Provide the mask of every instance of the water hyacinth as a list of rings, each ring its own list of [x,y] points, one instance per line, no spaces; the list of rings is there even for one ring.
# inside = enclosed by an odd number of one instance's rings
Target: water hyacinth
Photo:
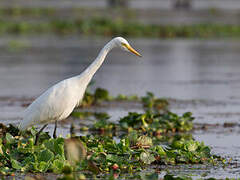
[[[135,113],[129,113],[128,116],[123,117],[120,121],[120,125],[123,129],[127,129],[131,128],[140,130],[145,131],[152,131],[157,133],[178,132],[188,131],[192,130],[193,126],[192,122],[194,118],[193,118],[191,113],[186,113],[181,116],[177,116],[179,115],[169,112],[162,114],[157,113],[157,114],[149,112],[147,112],[143,114]]]
[[[112,137],[93,135],[83,136],[70,139],[65,139],[63,138],[51,139],[46,132],[41,134],[41,140],[38,145],[34,145],[34,134],[27,132],[31,136],[26,137],[21,135],[17,136],[7,133],[2,136],[0,145],[1,153],[0,152],[2,166],[0,169],[1,174],[9,174],[15,172],[47,172],[62,173],[69,166],[71,170],[78,171],[89,171],[95,174],[110,172],[113,169],[119,172],[129,172],[138,171],[145,168],[149,165],[154,164],[203,163],[212,163],[217,162],[217,158],[211,154],[210,148],[199,142],[192,140],[185,140],[184,138],[177,140],[166,146],[162,146],[161,144],[154,144],[151,137],[144,135],[140,135],[137,131],[133,131],[122,138],[121,137],[118,144]],[[31,128],[32,133],[36,131]]]
[[[91,112],[82,112],[76,111],[72,113],[72,117],[80,119],[93,119],[97,121],[91,125],[81,128],[81,130],[92,132],[91,135],[52,139],[48,133],[41,132],[38,144],[34,144],[37,131],[34,127],[21,133],[17,128],[11,125],[7,126],[0,124],[0,174],[5,175],[11,175],[15,173],[22,172],[42,173],[49,172],[63,175],[59,179],[82,179],[98,177],[104,177],[110,173],[110,177],[116,177],[125,173],[139,172],[147,168],[154,166],[163,166],[183,164],[210,164],[214,165],[222,163],[223,159],[212,154],[210,147],[204,145],[204,143],[193,140],[192,136],[181,134],[182,133],[192,131],[194,118],[190,112],[185,113],[181,116],[169,111],[167,101],[155,97],[151,92],[140,98],[125,98],[120,100],[110,96],[106,90],[102,89],[98,89],[92,94],[86,94],[84,106],[100,105],[104,101],[137,101],[143,105],[144,113],[129,112],[127,116],[121,118],[117,121],[113,122],[109,121],[110,117],[107,113]],[[137,178],[142,179],[150,177],[158,177],[154,174],[144,175],[139,174]],[[109,137],[103,132],[109,132]]]

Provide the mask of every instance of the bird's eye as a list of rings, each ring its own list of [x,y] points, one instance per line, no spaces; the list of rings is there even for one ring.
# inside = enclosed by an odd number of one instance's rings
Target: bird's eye
[[[124,47],[127,47],[127,44],[123,43],[120,44]]]

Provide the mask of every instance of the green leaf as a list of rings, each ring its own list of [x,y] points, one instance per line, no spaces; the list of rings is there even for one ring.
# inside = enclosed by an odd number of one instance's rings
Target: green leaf
[[[58,138],[56,139],[52,139],[45,141],[44,142],[45,147],[51,151],[56,155],[58,154],[63,157],[64,157],[64,139],[62,138]]]
[[[57,159],[53,161],[51,168],[52,169],[54,173],[61,173],[63,168],[66,164],[66,161],[65,160],[61,160]]]
[[[138,135],[137,131],[134,130],[130,132],[128,136],[129,141],[131,145],[135,145],[136,144],[138,139]]]
[[[46,172],[51,164],[47,162],[42,161],[38,163],[38,162],[33,163],[33,168],[34,166],[35,171],[40,172]]]
[[[155,159],[153,155],[148,152],[142,152],[140,155],[140,160],[146,164],[150,164],[155,161]]]
[[[178,149],[182,149],[183,145],[184,147],[185,141],[183,140],[177,140],[173,142],[171,146],[174,148]]]
[[[111,154],[108,154],[106,157],[108,161],[114,162],[118,162],[120,160],[119,156]]]
[[[191,152],[196,151],[198,147],[198,142],[196,141],[189,141],[184,145],[184,149]]]
[[[6,133],[6,142],[7,144],[11,144],[15,142],[15,140],[14,138],[10,133]]]
[[[159,154],[157,155],[164,156],[166,155],[166,153],[162,146],[159,145],[154,148],[154,150]]]
[[[20,170],[22,167],[21,163],[16,160],[12,159],[11,160],[12,168],[17,169],[15,170]]]
[[[109,93],[106,89],[98,88],[95,90],[95,101],[99,101],[98,102],[100,101],[107,100],[109,99]]]
[[[153,145],[152,140],[153,139],[147,136],[143,135],[144,136],[140,136],[137,140],[136,144],[139,146],[147,146],[151,147]]]
[[[44,150],[39,153],[38,153],[37,157],[38,161],[43,162],[41,161],[47,162],[51,161],[54,157],[53,151],[52,153],[51,151],[47,149],[45,150]]]

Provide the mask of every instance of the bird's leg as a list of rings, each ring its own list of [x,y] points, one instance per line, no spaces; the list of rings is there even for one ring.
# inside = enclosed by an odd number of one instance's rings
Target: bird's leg
[[[75,135],[75,127],[73,123],[71,123],[70,132],[71,137],[74,137]]]
[[[37,133],[36,135],[35,142],[34,144],[37,145],[40,133],[46,128],[48,124],[45,124]]]
[[[56,133],[57,125],[57,121],[56,119],[55,124],[53,135],[53,138],[57,139],[55,138],[57,138]]]

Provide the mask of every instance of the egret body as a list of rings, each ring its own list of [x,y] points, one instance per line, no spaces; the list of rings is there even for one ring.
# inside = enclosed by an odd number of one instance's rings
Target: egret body
[[[47,123],[51,122],[55,122],[55,126],[54,135],[56,130],[57,121],[65,119],[69,116],[76,106],[80,105],[80,104],[85,92],[87,86],[96,72],[102,64],[105,59],[106,55],[115,47],[120,47],[124,50],[131,52],[137,55],[137,56],[141,56],[137,51],[133,49],[125,39],[120,37],[118,37],[113,39],[104,46],[95,60],[91,63],[89,67],[87,68],[79,75],[63,80],[51,87],[46,91],[39,97],[29,105],[27,109],[25,110],[23,120],[21,120],[19,127],[20,130],[23,130],[36,124],[45,124],[45,128]]]

